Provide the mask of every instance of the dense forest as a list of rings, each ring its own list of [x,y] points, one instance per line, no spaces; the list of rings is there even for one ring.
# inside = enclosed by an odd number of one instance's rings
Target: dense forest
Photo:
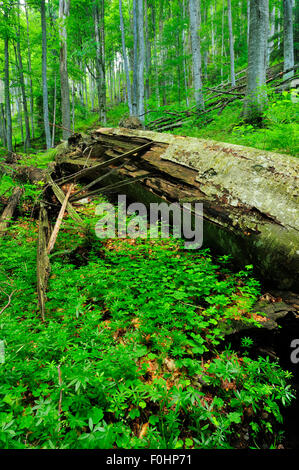
[[[299,436],[294,419],[298,410],[298,324],[299,312],[298,165],[299,3],[289,0],[0,0],[0,449],[82,449],[176,449],[181,452],[197,449],[282,449],[299,447]],[[201,203],[203,207],[203,244],[197,249],[186,251],[183,238],[175,236],[174,211],[167,237],[150,237],[150,222],[145,223],[146,236],[140,235],[142,223],[133,207],[125,215],[126,235],[98,237],[99,205],[111,208],[119,226],[123,211],[117,198],[124,193],[134,203]],[[191,209],[193,226],[197,212]]]

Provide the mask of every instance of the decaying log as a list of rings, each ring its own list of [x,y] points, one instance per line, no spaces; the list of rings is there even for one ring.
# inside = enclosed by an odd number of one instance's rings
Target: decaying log
[[[21,196],[23,192],[23,189],[19,187],[15,187],[11,196],[8,201],[7,205],[4,210],[0,218],[0,236],[4,234],[19,202]]]
[[[147,143],[151,143],[150,149],[145,149],[139,159],[124,158],[118,163],[124,163],[111,175],[105,179],[105,186],[131,179],[133,184],[116,187],[136,201],[147,203],[165,200],[171,202],[202,202],[204,209],[204,247],[212,247],[222,253],[231,254],[240,265],[253,264],[256,270],[265,281],[269,281],[283,289],[288,288],[298,290],[299,255],[298,190],[299,161],[294,157],[241,146],[213,141],[138,130],[121,129],[99,129],[93,133],[93,138],[104,146],[98,158],[94,156],[89,162],[89,167],[83,170],[83,181],[93,181],[114,167],[110,165],[104,169],[101,163],[110,160],[112,155],[122,151],[124,152]],[[64,155],[59,156],[60,169],[67,175],[81,171],[83,167],[83,160],[69,158],[67,148]],[[143,181],[136,180],[143,177]]]
[[[58,216],[52,233],[48,245],[48,254],[50,254],[50,253],[54,247],[60,227],[63,220],[63,218],[70,195],[74,185],[70,185],[69,189],[66,195]]]
[[[50,272],[50,263],[47,250],[48,243],[50,235],[50,231],[47,212],[43,203],[40,204],[39,225],[38,241],[37,250],[37,288],[39,308],[43,322],[45,319],[45,311],[46,295],[48,280]]]

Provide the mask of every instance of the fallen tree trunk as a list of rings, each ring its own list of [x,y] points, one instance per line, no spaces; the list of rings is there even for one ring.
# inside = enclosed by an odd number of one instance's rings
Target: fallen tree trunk
[[[298,290],[299,254],[298,198],[298,186],[299,162],[295,157],[219,142],[152,132],[126,129],[99,129],[90,136],[77,139],[75,152],[74,145],[65,146],[58,152],[57,161],[70,181],[72,173],[76,172],[77,181],[84,180],[92,181],[108,171],[114,170],[105,180],[105,187],[121,181],[131,180],[132,184],[122,186],[120,192],[125,193],[136,201],[146,203],[162,201],[177,202],[202,202],[204,211],[204,247],[212,247],[222,253],[230,254],[242,265],[252,263],[264,281],[270,281],[281,288],[290,288]],[[117,168],[112,159],[147,143],[151,143],[150,149],[145,149],[142,154],[132,154],[128,157],[119,158]],[[82,153],[92,141],[97,150],[87,163]],[[104,161],[108,165],[100,165]],[[119,191],[116,185],[115,192]]]
[[[45,319],[45,312],[46,294],[48,282],[50,271],[50,264],[47,247],[50,235],[50,231],[47,212],[43,203],[40,204],[39,225],[38,241],[37,250],[37,286],[38,300],[39,308],[43,322]]]
[[[8,203],[3,212],[0,218],[0,236],[4,234],[7,229],[9,223],[19,202],[21,196],[23,192],[22,188],[18,187],[15,187],[11,196],[8,201]]]

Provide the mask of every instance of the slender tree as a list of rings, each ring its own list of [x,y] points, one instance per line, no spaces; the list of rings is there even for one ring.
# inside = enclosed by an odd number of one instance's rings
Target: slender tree
[[[200,29],[199,14],[200,2],[197,0],[189,0],[190,27],[190,28],[192,55],[193,75],[194,81],[195,95],[195,99],[197,106],[200,110],[204,109],[204,103],[202,90],[201,67],[201,52],[200,48],[199,27]]]
[[[283,0],[284,22],[284,70],[288,70],[294,66],[294,50],[293,27],[293,0]],[[284,75],[284,79],[288,79],[294,76],[294,71],[290,71]]]
[[[236,82],[235,81],[235,67],[234,46],[233,26],[232,21],[232,15],[231,0],[228,0],[228,16],[229,36],[230,56],[230,68],[231,84],[234,88]]]
[[[250,15],[249,38],[248,64],[247,81],[247,95],[245,105],[245,118],[249,121],[256,122],[260,121],[267,102],[267,93],[265,88],[266,76],[267,50],[268,31],[269,19],[269,5],[268,0],[250,0]]]
[[[32,73],[31,56],[31,47],[29,35],[29,25],[28,6],[26,0],[25,3],[25,8],[27,36],[27,41],[28,63],[29,84],[30,88],[30,113],[31,129],[31,133],[33,140],[35,135],[34,120],[34,110],[33,89]]]
[[[31,141],[30,133],[29,114],[28,110],[25,83],[24,74],[23,61],[21,51],[21,37],[20,14],[20,4],[18,0],[17,5],[17,15],[18,19],[17,24],[15,29],[16,33],[16,60],[19,78],[21,91],[24,114],[25,128],[26,136],[25,140],[24,145],[25,150],[28,151],[30,147],[30,139]]]
[[[131,90],[131,84],[130,80],[129,67],[127,54],[125,40],[125,35],[124,22],[122,10],[122,0],[119,0],[120,25],[122,38],[122,47],[123,57],[125,69],[126,78],[127,86],[127,92],[128,100],[129,112],[131,116],[133,113],[132,101]]]
[[[49,121],[48,98],[47,72],[47,38],[46,17],[45,4],[45,0],[41,0],[41,17],[42,39],[42,77],[43,99],[43,107],[44,125],[47,149],[51,148],[51,137]]]

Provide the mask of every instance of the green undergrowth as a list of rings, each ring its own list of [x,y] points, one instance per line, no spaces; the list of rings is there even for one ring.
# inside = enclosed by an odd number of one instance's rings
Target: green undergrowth
[[[251,359],[250,354],[234,350],[223,342],[223,327],[240,318],[250,326],[259,325],[251,307],[259,295],[259,284],[250,276],[250,266],[236,274],[227,268],[227,256],[214,260],[208,250],[184,250],[181,240],[99,240],[91,233],[87,236],[69,220],[65,220],[52,254],[45,322],[41,321],[37,306],[36,281],[36,251],[37,223],[29,217],[12,224],[6,237],[0,238],[1,263],[0,268],[0,311],[8,303],[8,295],[12,294],[10,305],[0,314],[0,336],[5,348],[5,361],[0,362],[0,448],[166,448],[170,449],[191,448],[277,447],[282,437],[282,407],[289,404],[293,396],[289,384],[290,374],[268,358]],[[250,347],[250,338],[243,343]]]

